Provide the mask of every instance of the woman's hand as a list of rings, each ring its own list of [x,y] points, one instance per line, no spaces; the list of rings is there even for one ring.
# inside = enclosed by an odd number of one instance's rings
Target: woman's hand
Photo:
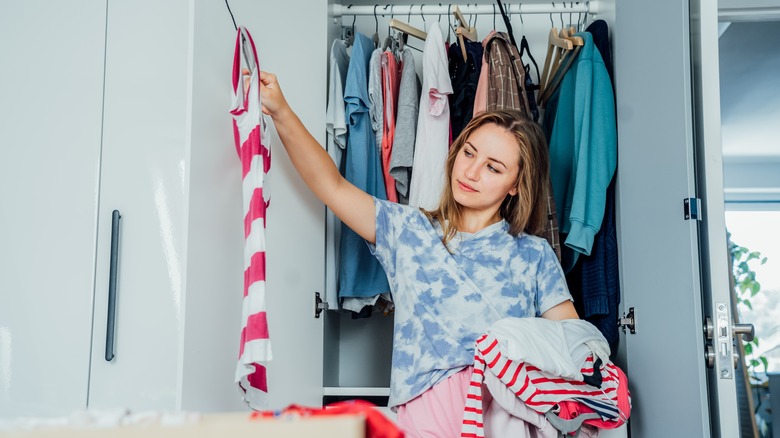
[[[262,112],[276,119],[291,111],[291,109],[282,92],[275,74],[260,71],[260,91],[262,103]]]
[[[280,88],[276,75],[268,72],[260,71],[259,79],[260,85],[260,92],[262,104],[262,112],[276,119],[286,111],[291,110]],[[245,68],[242,71],[245,89],[249,89],[250,79],[251,72]]]

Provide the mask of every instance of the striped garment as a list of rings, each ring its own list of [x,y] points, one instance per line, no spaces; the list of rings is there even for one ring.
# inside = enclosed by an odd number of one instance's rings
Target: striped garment
[[[235,379],[243,393],[245,402],[253,409],[264,409],[268,392],[265,366],[260,363],[272,359],[265,303],[266,263],[266,213],[269,203],[269,196],[264,183],[270,167],[270,151],[266,124],[262,116],[259,88],[259,68],[256,49],[250,33],[242,26],[237,32],[232,76],[233,104],[231,110],[236,148],[242,164],[242,185],[245,241],[244,250],[244,280],[242,314],[242,327],[239,356]],[[241,70],[243,64],[250,72],[249,86],[246,90]]]
[[[532,410],[544,414],[553,408],[560,402],[569,400],[582,403],[595,411],[607,422],[612,421],[616,427],[624,422],[629,413],[618,410],[618,387],[620,383],[617,367],[610,363],[601,368],[602,380],[601,389],[580,381],[554,376],[526,362],[519,362],[508,359],[502,353],[498,340],[492,334],[485,334],[478,338],[476,343],[474,369],[467,395],[461,438],[484,438],[482,402],[482,388],[485,371],[489,370]],[[581,371],[585,375],[594,374],[592,355],[586,361]]]

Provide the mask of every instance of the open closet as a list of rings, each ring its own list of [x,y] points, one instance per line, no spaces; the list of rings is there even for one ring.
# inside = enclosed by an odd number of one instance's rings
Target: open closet
[[[230,113],[230,79],[236,31],[223,0],[136,1],[122,0],[81,0],[77,6],[44,1],[3,3],[0,10],[0,122],[0,248],[0,415],[55,415],[89,407],[220,411],[245,409],[233,380],[238,350],[243,282],[241,167],[234,147]],[[730,435],[726,417],[709,412],[733,397],[733,374],[728,374],[729,351],[714,356],[714,368],[706,367],[704,318],[714,314],[720,299],[708,300],[706,291],[729,279],[718,266],[700,261],[721,258],[717,223],[707,222],[719,202],[707,184],[717,184],[718,157],[708,155],[719,139],[711,131],[713,112],[719,105],[701,97],[711,95],[711,38],[717,38],[717,7],[704,1],[661,0],[648,4],[607,0],[554,2],[503,2],[518,45],[532,54],[538,66],[530,68],[534,82],[555,88],[554,68],[567,69],[567,55],[580,47],[560,29],[602,18],[608,24],[613,54],[618,146],[616,209],[622,318],[617,362],[627,373],[632,394],[631,434],[638,437]],[[293,403],[316,406],[338,397],[387,397],[390,368],[392,317],[376,314],[364,320],[323,308],[336,271],[328,244],[331,233],[324,208],[295,173],[271,125],[274,160],[269,175],[272,198],[267,217],[267,312],[274,359],[268,363],[269,407],[280,408]],[[335,38],[348,38],[352,28],[383,44],[388,33],[407,32],[405,45],[421,49],[427,25],[438,23],[445,40],[483,39],[491,29],[507,30],[499,9],[489,2],[426,3],[311,0],[268,2],[229,0],[237,23],[252,31],[261,69],[275,73],[291,106],[318,142],[325,146],[329,51]],[[116,362],[105,360],[111,212],[120,209],[123,231],[117,289]]]
[[[544,109],[534,103],[534,95],[547,100],[560,85],[562,77],[571,66],[583,44],[582,38],[573,36],[574,32],[583,31],[595,18],[601,18],[597,13],[598,3],[576,4],[462,4],[438,5],[416,4],[333,4],[330,9],[332,17],[328,30],[349,45],[357,32],[380,44],[375,47],[397,47],[392,53],[400,64],[399,46],[407,47],[406,56],[412,55],[413,59],[405,62],[404,67],[411,66],[418,78],[422,78],[427,32],[437,26],[446,44],[458,44],[458,50],[448,48],[451,76],[455,62],[462,69],[478,70],[482,68],[482,40],[494,31],[503,33],[507,45],[512,40],[521,54],[522,72],[507,70],[508,75],[518,74],[527,89],[515,86],[516,93],[524,93],[516,107],[540,122]],[[390,381],[390,359],[392,351],[392,313],[377,307],[368,315],[349,310],[333,311],[340,306],[336,298],[338,267],[327,263],[325,296],[330,310],[325,312],[324,357],[324,398],[325,402],[342,398],[363,397],[380,404],[385,403]],[[449,99],[449,110],[464,113],[456,124],[456,114],[451,114],[452,138],[456,136],[471,117],[474,95],[473,88]],[[326,253],[332,258],[339,250],[336,235],[341,232],[329,224],[326,228]],[[406,187],[409,198],[400,202],[420,206],[421,198],[414,199],[414,187]],[[425,186],[435,197],[440,190],[429,183]],[[344,145],[338,147],[329,136],[326,147],[343,149]],[[411,162],[406,165],[411,169],[411,181],[417,176]],[[354,253],[346,252],[337,257],[358,257]],[[472,44],[479,47],[478,54],[472,53]],[[456,99],[463,104],[462,109],[452,103]],[[418,83],[415,100],[420,101]],[[337,74],[331,61],[331,74]],[[533,115],[529,108],[529,100],[533,105]],[[398,199],[403,195],[399,184]],[[398,120],[403,117],[399,107]],[[466,57],[467,41],[470,53]],[[618,323],[615,315],[612,327]],[[538,90],[540,83],[547,86]],[[386,97],[389,93],[386,88],[383,93]],[[398,94],[410,91],[401,89]],[[370,310],[370,305],[361,310]]]

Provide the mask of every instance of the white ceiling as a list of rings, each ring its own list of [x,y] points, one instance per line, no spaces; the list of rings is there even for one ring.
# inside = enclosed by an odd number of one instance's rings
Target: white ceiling
[[[733,22],[725,28],[719,41],[720,57],[721,109],[724,160],[735,161],[760,159],[780,162],[780,22],[772,21]]]

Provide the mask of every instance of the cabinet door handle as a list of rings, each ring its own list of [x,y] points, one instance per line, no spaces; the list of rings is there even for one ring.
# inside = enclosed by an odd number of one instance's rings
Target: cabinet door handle
[[[114,357],[114,337],[116,309],[116,293],[117,271],[117,266],[119,239],[119,229],[121,216],[119,210],[114,210],[112,215],[111,243],[108,300],[107,324],[105,354],[105,361],[111,361]]]

